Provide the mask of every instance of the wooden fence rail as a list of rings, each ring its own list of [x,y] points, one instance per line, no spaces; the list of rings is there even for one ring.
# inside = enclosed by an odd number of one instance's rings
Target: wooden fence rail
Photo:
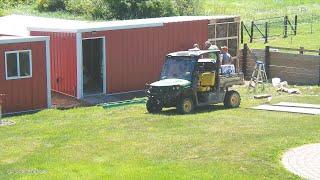
[[[302,48],[293,48],[270,46],[266,46],[265,49],[250,49],[247,44],[245,44],[240,55],[240,62],[242,69],[242,71],[247,79],[250,79],[251,73],[254,68],[255,61],[264,61],[267,75],[269,79],[276,77],[278,77],[283,80],[287,81],[291,84],[320,85],[320,50],[311,50]],[[309,53],[315,53],[314,55],[304,54],[308,52]],[[299,52],[297,53],[291,53],[293,52]]]
[[[283,47],[269,46],[269,48],[274,49],[282,50],[291,51],[298,51],[300,55],[301,54],[304,54],[304,52],[318,53],[319,56],[320,54],[320,47],[319,50],[310,50],[303,48],[305,47],[300,47],[299,49],[295,48],[287,48]]]

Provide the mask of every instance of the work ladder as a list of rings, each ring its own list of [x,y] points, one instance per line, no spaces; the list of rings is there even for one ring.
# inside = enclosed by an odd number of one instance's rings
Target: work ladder
[[[255,88],[259,85],[257,84],[262,84],[263,90],[264,88],[264,84],[268,81],[266,72],[264,63],[261,61],[256,61],[255,68],[252,74],[251,79],[249,85],[249,89],[252,88],[257,89]]]

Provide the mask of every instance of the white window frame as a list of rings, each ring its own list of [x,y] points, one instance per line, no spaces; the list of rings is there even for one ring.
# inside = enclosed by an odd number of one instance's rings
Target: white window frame
[[[32,76],[32,52],[29,48],[29,50],[22,50],[10,51],[6,51],[5,54],[5,66],[6,80],[11,80],[20,79],[31,78]],[[29,52],[29,59],[30,75],[26,76],[20,76],[20,68],[19,53],[21,53],[22,52]],[[17,64],[18,76],[8,77],[7,60],[7,55],[10,54],[14,54],[14,52],[17,56],[16,55],[17,59],[16,58]]]

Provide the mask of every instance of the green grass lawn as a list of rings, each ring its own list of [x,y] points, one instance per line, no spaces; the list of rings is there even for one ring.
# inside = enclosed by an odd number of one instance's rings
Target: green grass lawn
[[[130,105],[106,109],[99,107],[87,107],[68,110],[46,110],[33,114],[4,118],[5,121],[15,121],[16,125],[9,127],[0,127],[0,179],[13,179],[17,178],[26,179],[99,179],[103,178],[118,179],[248,179],[299,179],[282,168],[280,160],[283,153],[288,149],[308,143],[314,143],[319,142],[320,134],[320,120],[319,116],[275,112],[257,111],[246,108],[266,102],[263,100],[254,100],[250,94],[244,88],[240,88],[242,99],[242,106],[237,109],[224,109],[222,105],[217,105],[199,109],[192,115],[178,115],[174,109],[169,109],[157,115],[148,114],[143,104]],[[302,91],[303,95],[291,95],[275,92],[271,87],[266,91],[273,94],[272,103],[283,101],[311,103],[320,103],[320,87],[299,87]]]
[[[249,48],[254,49],[264,49],[266,45],[267,46],[285,47],[290,48],[299,49],[300,47],[304,47],[305,49],[312,50],[320,50],[320,43],[319,45],[320,37],[320,23],[316,24],[316,26],[318,28],[318,32],[309,33],[305,33],[308,31],[300,31],[300,33],[298,28],[298,34],[295,36],[289,36],[288,38],[276,37],[270,38],[266,44],[264,43],[264,39],[255,39],[253,43],[249,43],[249,39],[250,38],[246,37],[244,42],[248,44]],[[240,44],[240,49],[243,48],[243,44]],[[312,53],[312,55],[319,55],[316,53]],[[298,51],[294,52],[294,53],[298,54],[299,52]],[[307,27],[303,27],[301,28],[305,28]]]
[[[251,21],[252,20],[288,15],[293,14],[304,14],[309,16],[312,14],[319,14],[320,0],[258,0],[254,1],[250,0],[205,0],[204,9],[204,13],[209,14],[224,14],[237,15],[241,15],[242,19]],[[200,2],[204,2],[204,1],[200,0]]]
[[[320,120],[319,116],[274,112],[258,111],[247,108],[265,102],[265,100],[254,100],[251,94],[241,87],[242,105],[237,109],[224,109],[222,105],[217,105],[199,109],[192,115],[178,115],[174,109],[166,110],[162,113],[157,115],[148,114],[143,104],[131,105],[107,109],[100,107],[90,107],[67,110],[45,110],[34,114],[4,118],[18,123],[11,127],[0,127],[0,179],[32,179],[36,178],[43,179],[99,179],[103,178],[120,179],[248,179],[299,179],[281,167],[280,159],[285,150],[308,143],[315,143],[320,141]],[[232,0],[206,0],[204,14],[210,15],[223,14],[239,14],[245,21],[288,14],[297,14],[308,17],[312,14],[319,14],[320,0],[264,0],[254,1],[244,0],[240,1]],[[298,35],[284,39],[280,38],[271,39],[268,45],[298,48],[302,46],[308,49],[319,49],[320,23],[314,25],[314,34],[303,33],[309,30],[308,25],[301,26],[303,31],[298,31]],[[292,95],[277,93],[269,87],[268,91],[274,95],[272,103],[283,101],[293,102],[320,103],[320,87],[299,87],[303,90],[303,95]],[[4,14],[14,13],[74,19],[87,19],[88,17],[74,15],[62,12],[48,13],[40,13],[29,6],[22,5],[12,8],[2,9]],[[264,48],[263,41],[256,41],[252,44],[248,44],[250,48]]]
[[[287,38],[282,38],[282,36],[269,38],[269,43],[264,44],[264,39],[257,39],[252,43],[248,44],[250,48],[255,48],[264,49],[266,45],[273,46],[287,47],[294,48],[305,47],[305,49],[318,50],[320,46],[319,42],[320,38],[320,18],[319,20],[320,12],[320,0],[260,0],[256,1],[248,0],[206,0],[204,13],[208,15],[216,14],[217,15],[221,14],[240,15],[242,20],[250,27],[251,20],[257,23],[265,24],[265,20],[257,21],[256,20],[268,18],[288,16],[292,23],[294,19],[294,15],[298,15],[298,21],[297,36],[290,36]],[[269,35],[283,34],[283,30],[282,23],[272,24],[269,23]],[[256,29],[254,32],[256,38],[261,37]],[[280,19],[266,20],[269,21],[281,21],[281,17]],[[310,23],[312,16],[317,17],[313,19],[313,24]],[[250,42],[247,35],[244,42]],[[264,32],[263,26],[259,26],[263,32]],[[294,32],[288,31],[289,34]]]

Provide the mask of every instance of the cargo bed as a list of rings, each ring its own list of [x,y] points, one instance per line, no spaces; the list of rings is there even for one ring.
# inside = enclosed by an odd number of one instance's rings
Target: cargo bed
[[[243,73],[234,73],[236,74],[226,75],[220,75],[220,87],[227,88],[225,87],[230,87],[234,85],[243,85],[244,83],[244,77]]]

